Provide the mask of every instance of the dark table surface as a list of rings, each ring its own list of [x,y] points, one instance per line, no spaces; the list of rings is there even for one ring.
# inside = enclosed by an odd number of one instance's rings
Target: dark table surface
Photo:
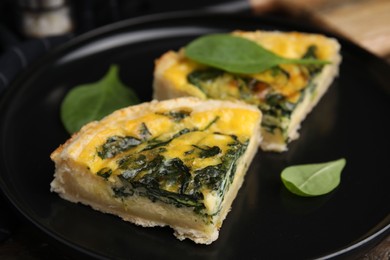
[[[72,15],[76,22],[76,25],[72,33],[58,39],[53,40],[38,53],[33,53],[29,59],[33,60],[51,48],[77,35],[100,26],[123,19],[146,14],[175,10],[209,7],[211,1],[179,1],[175,0],[163,1],[147,1],[143,0],[131,1],[93,1],[82,0],[78,1],[70,1],[74,9]],[[30,223],[21,217],[17,213],[1,195],[0,198],[0,259],[73,259],[77,258],[72,254],[53,242],[40,231]],[[6,54],[16,46],[20,46],[27,43],[31,43],[32,40],[22,34],[14,17],[15,6],[14,2],[9,0],[0,2],[0,57],[4,54]],[[374,244],[369,246],[355,259],[390,259],[390,236],[386,236]],[[228,9],[235,8],[237,12],[245,12],[249,10],[249,4],[245,1],[212,1],[214,6],[222,6]],[[9,72],[9,68],[2,67],[0,62],[0,72],[6,71],[10,81],[17,74],[17,70]],[[0,76],[0,83],[4,86],[6,82]],[[19,69],[24,69],[21,65]],[[275,13],[280,15],[279,11]]]

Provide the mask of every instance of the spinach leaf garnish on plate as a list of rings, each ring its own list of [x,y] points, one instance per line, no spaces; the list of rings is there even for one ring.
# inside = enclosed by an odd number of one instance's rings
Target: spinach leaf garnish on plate
[[[337,160],[323,163],[313,164],[298,165],[292,166],[286,168],[282,171],[281,176],[282,181],[287,189],[293,193],[297,195],[306,197],[323,195],[328,193],[335,189],[339,185],[341,173],[346,163],[346,159],[342,158]]]
[[[123,84],[119,78],[117,65],[111,65],[106,75],[100,80],[96,82],[77,86],[67,93],[61,105],[61,119],[67,131],[71,134],[78,131],[85,124],[95,120],[99,120],[116,110],[121,108],[139,103],[139,100],[134,91]]]
[[[197,62],[232,73],[247,74],[259,73],[281,64],[292,64],[319,65],[328,64],[328,61],[316,59],[311,57],[296,59],[284,58],[264,48],[255,42],[244,38],[228,34],[210,34],[198,38],[188,44],[185,48],[185,55],[189,58]]]

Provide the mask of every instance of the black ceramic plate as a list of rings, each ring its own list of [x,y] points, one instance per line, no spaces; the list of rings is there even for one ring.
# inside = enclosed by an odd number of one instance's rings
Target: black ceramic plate
[[[7,197],[23,215],[55,240],[86,255],[112,258],[201,259],[300,259],[337,256],[353,252],[387,234],[389,230],[390,197],[388,164],[390,143],[388,122],[390,109],[389,95],[390,69],[387,64],[345,40],[341,40],[343,61],[340,74],[319,104],[303,123],[300,138],[289,146],[289,151],[281,154],[259,152],[252,163],[244,183],[220,232],[220,238],[210,246],[197,245],[190,241],[181,242],[174,238],[169,228],[144,228],[122,221],[117,217],[97,212],[86,206],[67,202],[48,190],[55,167],[48,157],[52,151],[69,137],[62,126],[59,116],[60,103],[67,91],[76,85],[95,81],[102,77],[112,62],[120,65],[122,80],[134,89],[143,101],[150,101],[154,60],[167,50],[176,49],[198,36],[207,33],[231,31],[235,29],[296,30],[314,32],[310,28],[273,19],[210,14],[183,14],[156,16],[127,21],[89,33],[70,42],[62,48],[53,52],[32,66],[15,82],[1,99],[0,108],[0,185]],[[330,161],[345,156],[347,163],[342,175],[341,185],[329,195],[313,198],[299,198],[287,192],[280,181],[280,171],[289,165]]]

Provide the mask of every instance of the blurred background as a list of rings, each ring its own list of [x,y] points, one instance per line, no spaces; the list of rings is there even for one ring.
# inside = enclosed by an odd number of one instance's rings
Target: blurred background
[[[236,4],[244,1],[209,0],[183,1],[166,0],[162,1],[154,0],[2,0],[0,3],[0,22],[2,25],[2,33],[8,33],[10,37],[8,40],[15,41],[36,37],[41,37],[71,33],[76,35],[107,24],[121,20],[143,15],[172,11],[183,10],[193,10],[198,8],[214,6],[231,3]],[[8,42],[3,43],[3,50]]]
[[[77,35],[101,26],[121,20],[150,14],[183,10],[208,9],[216,9],[234,12],[241,11],[245,9],[257,13],[270,13],[313,22],[339,32],[351,38],[373,52],[388,59],[390,51],[390,0],[254,0],[195,0],[191,1],[169,0],[41,0],[0,0],[0,53],[4,52],[11,46],[28,39],[67,34]]]
[[[37,0],[0,0],[0,93],[17,74],[31,62],[52,48],[78,35],[102,26],[122,20],[151,14],[184,10],[211,9],[226,12],[239,12],[260,15],[271,15],[315,25],[348,38],[385,60],[390,61],[390,0],[245,0],[195,0],[189,1],[175,0]]]
[[[390,1],[386,0],[258,0],[195,0],[191,1],[171,0],[43,0],[0,0],[0,53],[6,51],[9,47],[28,39],[68,34],[77,35],[101,26],[121,20],[149,14],[182,10],[213,9],[235,12],[245,10],[250,10],[256,13],[270,13],[313,22],[339,32],[353,39],[378,55],[389,58],[390,46]]]
[[[76,36],[100,27],[122,20],[152,14],[185,10],[208,9],[215,9],[235,12],[246,11],[250,9],[249,1],[243,0],[200,0],[192,1],[170,0],[54,0],[0,0],[0,92],[32,61],[39,57],[52,48],[63,43]]]

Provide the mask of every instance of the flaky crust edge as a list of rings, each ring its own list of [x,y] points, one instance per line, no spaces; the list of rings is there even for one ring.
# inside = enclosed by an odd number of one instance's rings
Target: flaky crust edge
[[[235,177],[232,185],[223,202],[224,206],[216,220],[216,225],[204,231],[158,220],[157,218],[146,218],[142,216],[138,216],[136,212],[124,210],[122,201],[112,199],[112,193],[106,183],[102,178],[92,174],[84,167],[77,164],[67,152],[67,148],[84,137],[91,135],[96,126],[100,124],[110,125],[119,118],[135,118],[151,111],[162,109],[170,109],[180,107],[192,107],[196,111],[206,110],[212,107],[228,106],[233,107],[244,108],[258,112],[261,120],[261,113],[256,107],[240,102],[236,102],[213,100],[203,101],[194,97],[185,97],[159,102],[154,100],[142,104],[121,109],[102,119],[101,122],[92,122],[86,125],[78,132],[72,135],[64,144],[60,146],[50,155],[55,164],[54,180],[50,184],[51,191],[58,193],[61,198],[76,203],[81,203],[90,206],[94,209],[104,213],[109,213],[118,216],[124,220],[144,227],[165,226],[170,226],[174,231],[174,235],[180,240],[188,238],[199,244],[210,244],[218,238],[219,234],[219,229],[222,225],[241,186],[244,181],[244,177],[252,160],[257,152],[258,146],[261,140],[260,129],[259,131],[260,120],[255,128],[246,152],[239,162],[236,171]],[[182,214],[191,214],[190,210],[178,210],[176,207],[158,202],[152,202],[145,198],[139,197],[139,203],[151,207],[156,207],[173,211],[180,216]],[[88,182],[88,187],[82,187]],[[90,190],[100,190],[97,193]]]

